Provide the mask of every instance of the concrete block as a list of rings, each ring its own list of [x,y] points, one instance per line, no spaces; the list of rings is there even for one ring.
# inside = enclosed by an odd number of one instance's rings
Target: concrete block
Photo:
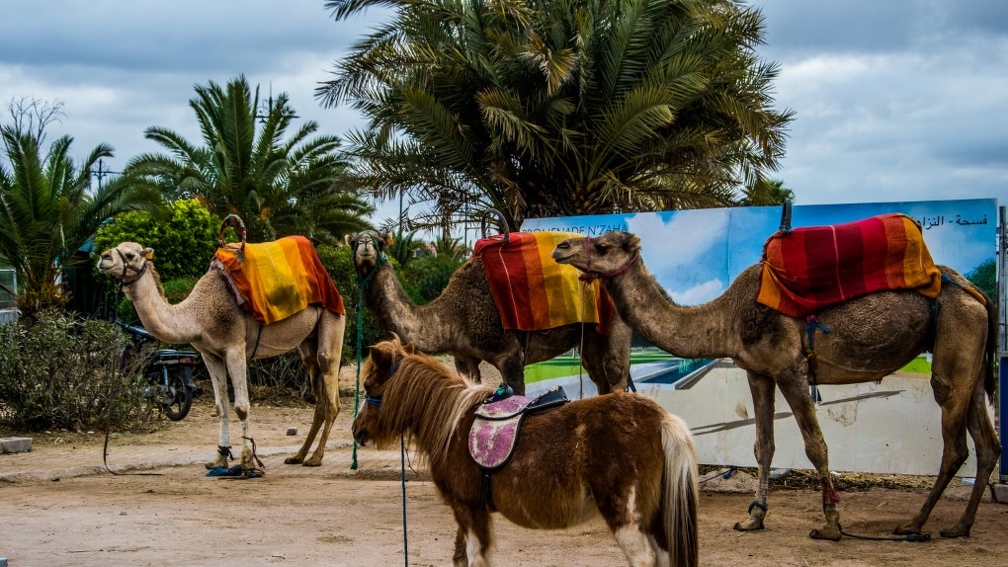
[[[10,437],[5,438],[0,438],[0,453],[7,453],[30,452],[32,449],[32,438]]]
[[[993,498],[996,502],[1004,504],[1008,504],[1008,484],[1001,483],[997,483],[992,485]]]

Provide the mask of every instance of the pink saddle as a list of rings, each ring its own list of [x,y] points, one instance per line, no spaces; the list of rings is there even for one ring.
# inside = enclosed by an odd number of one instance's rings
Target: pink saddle
[[[476,418],[469,432],[468,443],[470,455],[484,470],[494,470],[504,465],[510,457],[516,444],[521,422],[525,416],[564,404],[568,401],[562,387],[557,387],[536,398],[531,398],[520,395],[512,395],[494,402],[492,397],[475,411]]]

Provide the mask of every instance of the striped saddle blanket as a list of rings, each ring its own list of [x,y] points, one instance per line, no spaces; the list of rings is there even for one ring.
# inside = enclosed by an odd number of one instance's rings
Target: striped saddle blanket
[[[290,236],[268,243],[239,245],[229,244],[217,249],[210,269],[221,270],[230,284],[241,307],[249,312],[264,325],[279,321],[304,309],[313,304],[321,304],[326,310],[345,315],[344,302],[325,268],[320,261],[312,244],[304,236]]]
[[[773,234],[764,244],[761,281],[757,302],[794,317],[805,317],[825,308],[871,293],[888,290],[912,289],[928,297],[937,297],[941,287],[941,275],[925,245],[920,227],[912,218],[902,214],[887,214],[843,224],[801,228]]]
[[[504,236],[492,236],[475,242],[473,256],[482,258],[489,285],[505,329],[529,331],[544,330],[575,323],[594,323],[598,332],[608,335],[614,311],[611,299],[598,281],[587,284],[578,280],[580,272],[572,266],[557,264],[551,257],[552,250],[562,240],[579,235],[573,233],[553,232],[516,233],[512,232],[505,243]]]

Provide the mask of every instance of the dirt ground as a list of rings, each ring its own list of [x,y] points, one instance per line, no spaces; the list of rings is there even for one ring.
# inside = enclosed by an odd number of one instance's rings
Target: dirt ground
[[[282,460],[296,450],[311,422],[311,407],[252,407],[252,433],[266,468],[264,478],[241,480],[207,477],[203,464],[214,455],[218,428],[209,396],[202,397],[186,419],[150,435],[112,434],[106,462],[115,475],[103,465],[104,432],[35,434],[31,453],[0,455],[0,555],[12,567],[79,565],[270,565],[391,566],[404,564],[404,545],[408,550],[408,564],[418,567],[450,565],[456,525],[424,472],[408,465],[405,492],[406,542],[403,531],[403,506],[399,451],[358,450],[358,470],[351,470],[352,446],[349,431],[353,401],[346,398],[321,468],[285,465]],[[925,528],[936,537],[926,544],[845,538],[839,542],[815,541],[806,534],[821,523],[820,495],[794,475],[793,488],[772,491],[766,530],[755,533],[734,532],[731,525],[744,518],[754,488],[752,477],[741,471],[725,481],[714,469],[704,475],[700,505],[701,565],[864,567],[868,566],[960,567],[1008,565],[1008,505],[990,502],[989,493],[979,508],[971,539],[945,540],[937,536],[938,529],[954,523],[963,510],[969,487],[957,486],[947,491]],[[569,530],[546,532],[520,528],[496,517],[497,548],[493,564],[505,567],[613,566],[626,564],[616,542],[599,519]],[[841,483],[842,526],[849,533],[883,536],[918,511],[929,479],[895,480],[860,476],[856,482]],[[298,427],[298,436],[287,436],[289,427]]]

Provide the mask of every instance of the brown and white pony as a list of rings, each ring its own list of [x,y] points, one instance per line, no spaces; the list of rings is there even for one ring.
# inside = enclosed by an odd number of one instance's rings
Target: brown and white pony
[[[468,452],[467,438],[477,407],[493,394],[494,387],[474,384],[436,359],[415,352],[412,344],[404,345],[397,338],[374,345],[361,373],[367,399],[353,423],[354,438],[362,445],[372,440],[380,447],[390,446],[403,434],[426,459],[435,485],[458,523],[453,560],[456,567],[489,566],[493,540],[491,513],[496,511],[520,526],[537,529],[557,529],[579,524],[601,513],[631,566],[669,565],[679,567],[698,565],[697,508],[698,493],[696,456],[692,436],[684,422],[645,397],[620,392],[574,401],[547,412],[526,416],[513,454],[503,466],[490,473],[489,489],[486,497],[481,469]]]

